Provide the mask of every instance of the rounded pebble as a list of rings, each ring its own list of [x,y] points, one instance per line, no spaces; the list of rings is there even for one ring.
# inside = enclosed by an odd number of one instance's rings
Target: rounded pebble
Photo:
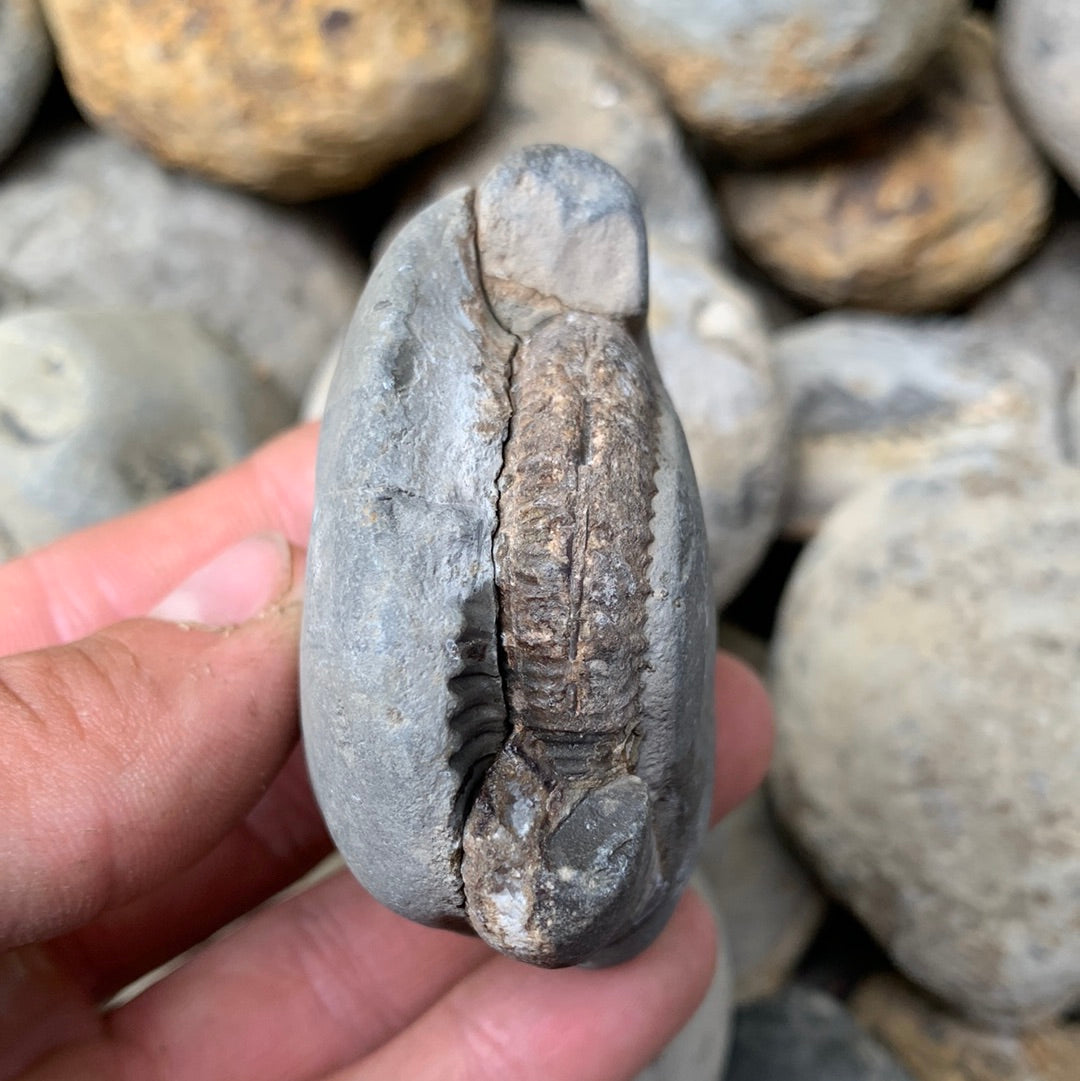
[[[1051,209],[1054,179],[1009,111],[995,69],[995,40],[987,19],[973,16],[963,21],[919,81],[915,99],[904,111],[870,132],[834,146],[809,159],[770,171],[729,171],[719,178],[719,191],[732,235],[761,267],[784,287],[826,308],[847,305],[903,312],[942,310],[958,305],[1022,260],[1042,237]]]
[[[43,20],[37,0],[0,0],[0,161],[4,160],[18,143],[32,120],[44,95],[54,68],[52,44]]]
[[[1021,345],[984,332],[960,319],[944,320],[841,311],[823,314],[787,328],[776,335],[774,352],[777,377],[790,406],[794,463],[784,517],[785,531],[796,538],[812,535],[832,508],[846,496],[879,477],[935,461],[967,456],[990,464],[1011,453],[1055,463],[1065,458],[1060,386],[1052,368]]]
[[[1076,191],[1080,192],[1080,9],[1074,0],[1005,0],[1000,6],[1002,68],[1016,102],[1029,123],[1031,133]]]
[[[270,378],[296,403],[333,339],[348,318],[363,283],[363,264],[321,219],[304,210],[275,207],[257,198],[164,170],[147,157],[106,136],[76,126],[23,149],[9,165],[0,184],[0,312],[24,305],[128,305],[186,311],[238,349],[260,378]]]
[[[658,80],[684,123],[728,152],[749,160],[782,159],[884,114],[903,100],[915,79],[963,9],[962,0],[849,0],[841,5],[830,0],[608,0],[585,0],[586,6],[603,19],[638,61]]]
[[[81,108],[98,122],[137,143],[162,162],[292,202],[361,188],[394,163],[458,132],[480,111],[490,83],[493,39],[492,0],[334,0],[333,4],[302,0],[267,7],[263,0],[234,0],[216,5],[186,0],[43,0],[69,89]]]
[[[895,974],[883,973],[869,978],[857,988],[849,1004],[856,1019],[899,1058],[911,1073],[914,1081],[1074,1081],[1080,1069],[1080,1024],[1054,1024],[1023,1034],[994,1033],[971,1025],[954,1016]]]
[[[979,1023],[1008,1028],[1039,1024],[1080,1001],[1080,800],[1080,692],[1075,659],[1080,655],[1080,472],[1067,467],[986,471],[953,463],[890,478],[866,488],[835,511],[800,559],[782,603],[772,660],[778,742],[770,781],[779,812],[827,885],[850,906],[908,976]]]
[[[238,460],[290,417],[287,404],[253,379],[246,366],[184,314],[129,310],[87,311],[38,310],[0,318],[0,455],[5,463],[0,486],[0,554],[9,557],[187,486]]]
[[[695,252],[654,242],[649,252],[649,333],[657,365],[686,435],[704,512],[715,602],[721,606],[733,597],[756,566],[776,532],[788,465],[787,413],[773,370],[770,347],[757,306],[744,288]]]
[[[883,1047],[861,1029],[841,1003],[827,993],[793,984],[774,996],[741,1007],[737,1012],[731,1057],[724,1081],[913,1081]]]
[[[425,160],[402,207],[386,233],[391,236],[419,206],[460,186],[477,183],[510,152],[530,144],[557,143],[588,150],[613,166],[634,186],[652,239],[659,236],[715,256],[723,249],[718,216],[701,168],[684,145],[683,137],[657,91],[582,12],[545,3],[507,3],[501,5],[498,22],[504,52],[492,103],[473,127]]]

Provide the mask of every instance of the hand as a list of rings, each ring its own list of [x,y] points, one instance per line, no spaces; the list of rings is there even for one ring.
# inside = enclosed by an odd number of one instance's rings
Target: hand
[[[303,553],[311,511],[316,428],[287,432],[240,466],[160,504],[74,535],[0,569],[0,750],[0,949],[0,1077],[45,1078],[291,1081],[302,1078],[614,1079],[632,1077],[688,1019],[709,985],[714,955],[712,921],[704,903],[690,891],[657,942],[635,960],[608,970],[540,971],[497,956],[475,939],[412,925],[376,904],[345,871],[287,901],[260,910],[132,1002],[107,1012],[100,1008],[117,990],[250,910],[298,877],[331,849],[308,786],[297,742],[296,669]],[[721,655],[717,669],[718,752],[714,820],[759,783],[770,751],[769,710],[760,682],[737,661]]]

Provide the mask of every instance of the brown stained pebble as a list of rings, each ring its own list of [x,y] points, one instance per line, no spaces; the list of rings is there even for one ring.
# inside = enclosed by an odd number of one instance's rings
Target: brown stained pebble
[[[1019,262],[1040,240],[1050,214],[1053,178],[1007,108],[995,69],[995,40],[987,19],[972,16],[957,27],[946,48],[921,77],[914,101],[887,124],[795,164],[771,171],[729,172],[719,178],[719,194],[734,236],[747,252],[774,279],[795,293],[824,306],[854,305],[901,312],[940,310],[959,304]]]
[[[405,0],[388,5],[374,0],[341,0],[332,6],[307,0],[269,6],[256,0],[207,5],[191,0],[47,0],[44,4],[69,88],[81,108],[96,121],[136,142],[163,162],[292,202],[362,187],[395,162],[459,131],[481,109],[490,81],[493,23],[492,0]]]
[[[826,0],[708,0],[674,3],[657,0],[585,0],[585,6],[597,15],[664,90],[672,106],[686,126],[740,161],[757,162],[786,159],[827,139],[863,126],[903,104],[915,79],[964,8],[962,0],[849,0],[842,4]]]
[[[996,1033],[980,1029],[954,1016],[895,974],[882,974],[871,977],[857,988],[850,1004],[855,1018],[894,1053],[917,1081],[1075,1081],[1080,1074],[1080,1025],[1062,1023],[1019,1034]]]

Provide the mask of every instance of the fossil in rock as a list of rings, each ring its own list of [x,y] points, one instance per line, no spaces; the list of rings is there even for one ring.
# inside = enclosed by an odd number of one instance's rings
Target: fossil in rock
[[[476,190],[462,189],[433,204],[402,230],[373,273],[349,330],[328,402],[320,447],[301,665],[305,741],[316,793],[344,859],[376,898],[413,920],[473,930],[500,951],[535,964],[611,963],[638,952],[660,931],[688,878],[707,817],[712,773],[712,616],[700,505],[683,437],[649,352],[643,325],[647,301],[645,235],[636,197],[617,172],[582,150],[530,147],[506,159]]]

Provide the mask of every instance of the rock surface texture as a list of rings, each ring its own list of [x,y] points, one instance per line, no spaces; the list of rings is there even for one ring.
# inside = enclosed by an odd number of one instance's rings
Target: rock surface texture
[[[794,856],[774,821],[765,793],[759,790],[725,818],[706,838],[701,856],[701,872],[715,892],[728,935],[735,972],[735,1000],[745,1002],[773,994],[788,980],[824,918],[827,903],[823,893]]]
[[[52,45],[41,14],[38,0],[0,0],[0,163],[5,159],[21,138],[30,123],[45,92],[54,68]]]
[[[743,1007],[737,1011],[731,1059],[724,1081],[913,1081],[885,1049],[861,1029],[841,1003],[824,992],[794,985],[772,997]]]
[[[1080,999],[1080,810],[1076,781],[1080,773],[1080,696],[1074,659],[1080,654],[1080,546],[1080,472],[1067,468],[986,472],[953,464],[893,478],[864,489],[835,512],[803,555],[782,604],[773,657],[778,744],[771,778],[778,809],[827,883],[856,913],[909,977],[977,1021],[1003,1027],[1039,1024]]]
[[[1003,71],[1017,105],[1028,122],[1031,133],[1076,191],[1080,192],[1080,9],[1073,0],[1007,0],[1000,5]]]
[[[874,118],[899,104],[963,8],[962,0],[849,0],[843,4],[822,0],[585,0],[586,7],[602,18],[636,58],[656,78],[684,123],[728,152],[749,159],[783,158]]]
[[[652,240],[661,237],[715,256],[722,248],[717,211],[700,167],[684,146],[683,138],[655,88],[610,42],[582,11],[547,4],[509,2],[501,7],[498,22],[503,47],[499,75],[490,106],[475,125],[440,151],[436,151],[419,176],[405,209],[410,211],[463,185],[475,185],[510,152],[530,144],[557,143],[588,150],[613,166],[635,187]]]
[[[858,1021],[897,1056],[910,1072],[914,1081],[1074,1081],[1080,1071],[1080,1025],[1053,1025],[1021,1035],[994,1033],[962,1022],[894,974],[883,974],[869,978],[857,989],[851,1001],[851,1010]]]
[[[342,242],[307,212],[270,206],[258,199],[163,170],[148,158],[104,136],[73,128],[23,150],[6,169],[0,189],[0,311],[28,304],[97,306],[126,305],[186,311],[238,349],[260,378],[272,378],[295,402],[351,310],[363,283],[363,267]]]
[[[185,315],[134,311],[91,312],[39,310],[0,318],[0,456],[4,464],[0,479],[0,558],[11,556],[184,487],[236,461],[289,417],[282,400],[264,400],[268,390],[258,385],[243,365]]]
[[[775,337],[774,355],[778,380],[790,405],[794,462],[785,518],[785,532],[798,537],[812,536],[833,506],[865,484],[887,474],[937,461],[965,456],[991,465],[1003,455],[1019,454],[1048,462],[1065,460],[1061,392],[1053,370],[1023,346],[984,332],[960,319],[937,320],[856,312],[833,312],[790,326]]]
[[[786,288],[824,306],[864,306],[893,311],[943,310],[964,301],[1020,261],[1040,239],[1050,214],[1053,184],[1049,171],[1010,113],[995,71],[995,40],[987,20],[973,16],[963,21],[919,80],[914,100],[884,126],[821,152],[812,158],[770,171],[727,172],[718,181],[732,234],[758,264]]]
[[[67,83],[81,108],[95,120],[137,142],[161,161],[285,200],[305,199],[361,188],[394,163],[456,133],[480,111],[489,85],[493,34],[492,0],[400,0],[392,5],[372,0],[336,0],[331,4],[301,0],[268,8],[261,0],[237,0],[215,6],[189,0],[43,0]]]
[[[769,342],[755,303],[743,287],[693,251],[653,243],[650,250],[648,329],[659,371],[684,429],[703,505],[715,601],[719,607],[731,599],[755,567],[776,531],[788,467],[787,412],[774,374]]]
[[[301,667],[305,736],[314,785],[332,832],[351,867],[378,899],[422,923],[473,928],[496,948],[544,966],[617,960],[638,951],[659,932],[690,874],[710,800],[712,631],[703,525],[685,442],[640,333],[647,295],[644,225],[633,192],[615,171],[587,153],[547,145],[514,154],[474,191],[458,190],[426,210],[399,234],[375,270],[354,317],[331,388],[320,449]]]

